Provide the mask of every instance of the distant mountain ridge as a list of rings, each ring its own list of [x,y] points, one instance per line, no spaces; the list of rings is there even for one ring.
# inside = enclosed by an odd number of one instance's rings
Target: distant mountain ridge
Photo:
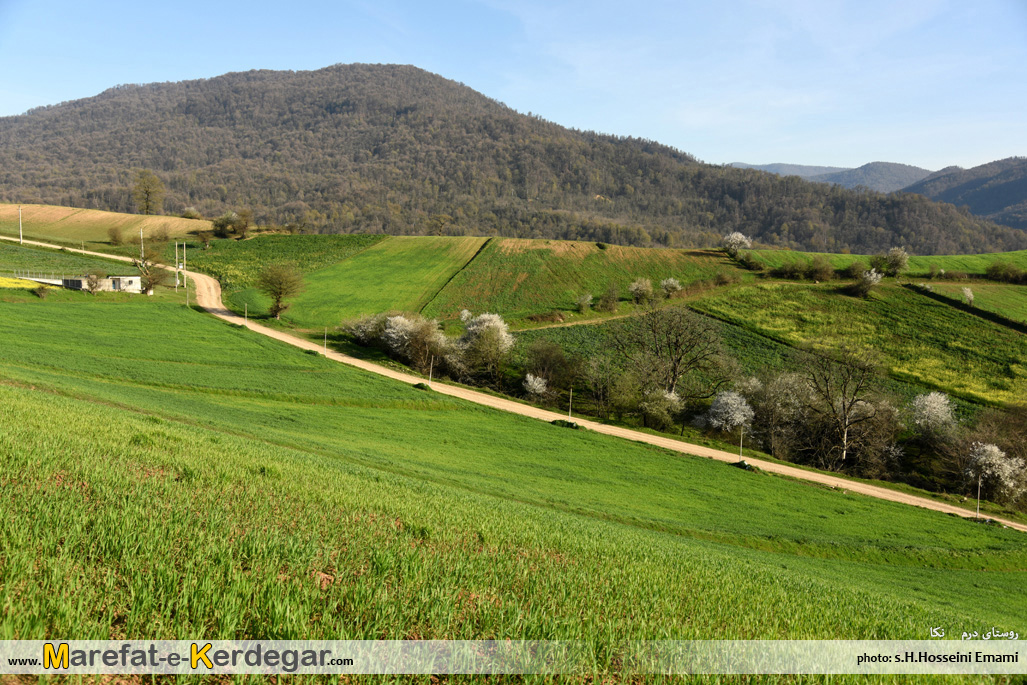
[[[810,179],[819,182],[835,183],[847,188],[863,187],[880,192],[888,193],[900,190],[929,176],[933,172],[917,167],[903,164],[882,162],[873,162],[854,169],[817,176]]]
[[[1027,157],[1012,157],[968,169],[949,167],[905,188],[906,192],[919,194],[935,200],[968,207],[971,212],[1001,224],[1020,229],[1027,229]]]
[[[728,165],[735,168],[753,169],[783,176],[796,176],[809,180],[817,177],[851,170],[851,168],[823,166],[812,166],[782,163],[775,163],[763,165],[755,165],[736,162]]]
[[[854,189],[860,187],[884,193],[888,193],[900,190],[929,176],[933,172],[917,167],[903,164],[883,162],[872,162],[856,168],[822,167],[779,163],[764,165],[750,165],[742,163],[734,163],[730,166],[738,168],[751,168],[784,176],[795,175],[810,181],[836,184],[846,188]]]
[[[354,64],[303,72],[253,71],[194,81],[116,87],[90,98],[35,109],[21,116],[0,118],[0,201],[42,203],[123,211],[133,210],[131,189],[136,168],[150,168],[167,184],[166,210],[176,214],[191,206],[208,216],[250,207],[260,223],[292,224],[315,232],[482,235],[589,240],[633,245],[700,246],[716,244],[724,234],[738,230],[765,244],[796,249],[873,253],[900,245],[918,254],[996,251],[1027,248],[1027,233],[1002,227],[918,195],[894,196],[699,162],[687,153],[656,142],[573,130],[515,111],[463,85],[410,66]]]

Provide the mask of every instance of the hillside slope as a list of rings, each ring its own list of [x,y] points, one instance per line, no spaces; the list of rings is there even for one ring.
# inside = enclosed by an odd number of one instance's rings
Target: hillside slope
[[[935,200],[969,208],[972,213],[1002,224],[1021,229],[1027,229],[1027,157],[1012,157],[968,169],[953,167],[944,169],[920,181],[905,188],[906,192],[919,194]]]
[[[916,196],[890,197],[745,170],[701,164],[687,154],[653,142],[574,131],[512,110],[464,86],[409,66],[342,65],[311,72],[250,71],[205,80],[113,88],[99,95],[0,119],[0,201],[37,201],[124,211],[133,208],[130,193],[134,168],[152,168],[168,185],[167,210],[174,213],[193,205],[209,216],[240,207],[253,207],[260,222],[295,223],[320,232],[369,232],[566,238],[639,245],[704,245],[738,229],[764,242],[801,249],[873,252],[902,244],[917,253],[991,251],[1027,248],[1027,235]]]

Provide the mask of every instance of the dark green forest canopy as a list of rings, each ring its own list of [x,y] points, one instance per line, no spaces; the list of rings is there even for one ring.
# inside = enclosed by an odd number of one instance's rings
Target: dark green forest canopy
[[[579,239],[638,245],[699,246],[712,244],[727,232],[739,230],[766,244],[823,251],[877,252],[898,245],[920,254],[985,252],[1027,248],[1027,233],[979,219],[962,210],[917,196],[860,192],[749,170],[703,164],[689,155],[654,142],[572,130],[515,111],[464,86],[412,67],[380,65],[340,65],[312,72],[250,71],[204,80],[113,88],[95,97],[33,110],[21,116],[0,118],[0,200],[134,211],[131,191],[134,169],[152,168],[167,186],[166,211],[177,214],[191,205],[210,217],[231,209],[252,208],[259,223],[293,223],[318,232],[417,234],[462,234]]]

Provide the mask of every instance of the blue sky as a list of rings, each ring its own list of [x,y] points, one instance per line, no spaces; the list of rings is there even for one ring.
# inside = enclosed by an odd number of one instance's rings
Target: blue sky
[[[192,79],[257,68],[304,70],[351,62],[412,64],[465,84],[512,107],[572,127],[653,139],[685,150],[708,162],[795,163],[854,167],[875,160],[901,162],[935,169],[954,164],[966,167],[1013,155],[1027,155],[1027,0],[860,0],[741,0],[721,2],[627,2],[543,0],[477,0],[426,2],[343,0],[335,2],[195,2],[155,3],[0,0],[0,116],[19,114],[32,107],[94,95],[116,84]]]

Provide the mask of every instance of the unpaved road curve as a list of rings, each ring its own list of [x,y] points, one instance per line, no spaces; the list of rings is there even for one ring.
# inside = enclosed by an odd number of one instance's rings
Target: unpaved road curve
[[[804,470],[787,465],[746,457],[748,463],[765,471],[868,496],[968,518],[974,518],[974,512],[959,507],[869,484],[849,480],[824,473]],[[325,354],[324,347],[308,340],[243,319],[225,308],[222,301],[220,284],[213,278],[202,273],[186,272],[195,286],[196,303],[211,314],[229,322],[242,325],[255,332],[297,347]],[[738,462],[738,456],[732,453],[687,443],[667,437],[644,433],[621,427],[602,424],[575,417],[574,422],[588,429],[600,433],[657,446],[681,453],[732,463]],[[563,415],[461,387],[435,382],[432,386],[433,391],[500,410],[546,421],[568,418]],[[409,384],[424,382],[423,378],[398,371],[328,349],[326,356],[330,359]],[[132,258],[69,248],[64,249],[71,252],[132,262]],[[1027,532],[1027,525],[1003,519],[992,519],[1016,530]],[[52,248],[60,246],[25,240],[26,244]],[[18,240],[0,235],[0,239]]]

